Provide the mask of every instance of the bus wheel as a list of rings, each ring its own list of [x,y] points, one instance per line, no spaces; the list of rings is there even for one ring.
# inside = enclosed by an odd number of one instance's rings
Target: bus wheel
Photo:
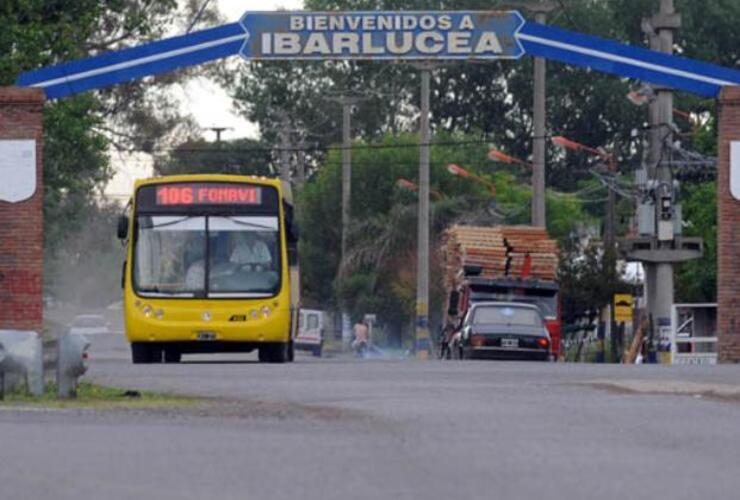
[[[260,362],[282,363],[290,361],[290,343],[276,342],[278,343],[272,343],[266,344],[260,347],[258,357]]]
[[[135,342],[131,344],[132,357],[132,361],[134,364],[155,363],[161,362],[162,350],[156,346],[153,346],[149,344]]]
[[[164,363],[179,363],[181,360],[181,353],[179,350],[172,348],[166,348],[164,351]]]

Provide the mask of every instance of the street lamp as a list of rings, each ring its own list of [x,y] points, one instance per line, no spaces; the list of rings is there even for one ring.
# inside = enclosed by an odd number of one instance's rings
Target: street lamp
[[[493,196],[496,196],[496,191],[495,184],[470,172],[456,164],[448,164],[447,169],[450,174],[466,178],[470,178],[479,182],[487,186]]]
[[[414,192],[418,192],[418,185],[411,181],[407,179],[403,178],[398,178],[396,182],[396,187]],[[430,194],[439,200],[444,198],[443,194],[436,190],[430,189]]]
[[[530,163],[511,156],[507,154],[495,149],[491,149],[488,153],[488,158],[493,161],[498,161],[509,164],[513,164],[523,166],[532,169],[533,165]]]
[[[583,151],[600,158],[607,163],[609,170],[613,172],[616,171],[616,160],[613,155],[610,154],[601,148],[594,148],[561,136],[555,136],[550,139],[555,145],[564,148],[579,151]]]
[[[555,145],[563,148],[578,151],[582,151],[597,157],[606,162],[609,172],[613,174],[617,171],[617,164],[615,156],[608,153],[602,148],[594,148],[561,136],[555,136],[550,139]],[[612,186],[608,186],[607,212],[604,235],[604,239],[605,247],[612,249],[614,245],[615,237],[615,194]]]
[[[577,142],[561,136],[555,136],[550,139],[556,146],[577,151],[582,151],[597,157],[607,164],[609,172],[613,174],[617,169],[617,164],[616,159],[613,154],[609,154],[602,148],[594,148]],[[608,186],[607,210],[604,231],[604,249],[610,252],[614,252],[615,234],[615,207],[616,201],[615,192],[612,186]],[[599,338],[597,358],[597,362],[604,362],[605,355],[604,336],[604,332],[600,331]],[[614,314],[613,306],[610,310],[610,330],[613,336],[615,331]]]

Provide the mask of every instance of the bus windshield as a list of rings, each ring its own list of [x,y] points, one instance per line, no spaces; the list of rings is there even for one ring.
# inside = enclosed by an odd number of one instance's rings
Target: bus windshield
[[[279,224],[277,216],[211,216],[139,215],[137,219],[137,233],[134,257],[134,285],[137,292],[145,296],[202,297],[265,297],[277,294],[280,284]]]

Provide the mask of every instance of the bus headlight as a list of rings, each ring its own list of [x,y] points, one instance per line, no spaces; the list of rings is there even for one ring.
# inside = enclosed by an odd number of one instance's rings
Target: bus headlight
[[[142,309],[142,312],[146,318],[151,317],[153,311],[152,307],[148,305],[144,305]]]
[[[256,319],[258,318],[258,314],[257,310],[253,309],[251,311],[250,309],[249,315],[252,319]]]
[[[160,319],[163,317],[164,313],[163,309],[159,309],[154,312],[156,319]]]
[[[270,316],[271,312],[271,310],[269,306],[265,305],[261,308],[262,315],[266,318]]]

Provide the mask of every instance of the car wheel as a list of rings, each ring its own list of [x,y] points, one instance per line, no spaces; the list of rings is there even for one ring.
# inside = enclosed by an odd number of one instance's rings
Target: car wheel
[[[180,363],[181,359],[181,353],[179,350],[172,348],[166,348],[164,351],[164,363]]]
[[[321,357],[322,353],[322,344],[319,344],[319,345],[313,348],[312,352],[313,356],[317,357]]]

